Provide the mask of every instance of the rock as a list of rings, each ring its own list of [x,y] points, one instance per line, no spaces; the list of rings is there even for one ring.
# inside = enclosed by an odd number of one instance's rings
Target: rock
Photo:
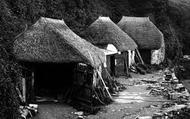
[[[78,118],[76,119],[84,119],[84,117],[82,116],[78,116]]]
[[[38,106],[37,104],[29,104],[29,107],[34,108],[36,108],[37,110]]]
[[[152,116],[143,116],[142,117],[138,117],[135,119],[153,119]]]
[[[73,113],[79,116],[83,115],[85,113],[81,111]]]
[[[182,109],[188,106],[183,104],[182,104],[180,105],[176,105],[166,109],[167,114],[168,113],[173,111],[177,111]]]
[[[152,119],[162,119],[163,115],[162,113],[154,113],[152,117]]]

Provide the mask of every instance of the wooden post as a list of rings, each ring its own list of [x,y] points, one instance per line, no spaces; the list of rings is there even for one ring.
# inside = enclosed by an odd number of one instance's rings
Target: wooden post
[[[122,59],[124,62],[124,72],[125,74],[127,69],[126,64],[126,58],[125,60],[126,56],[125,52],[123,52],[122,55]]]
[[[110,63],[111,75],[114,76],[115,76],[115,55],[112,55],[110,58]]]
[[[140,54],[138,49],[135,50],[137,54],[137,56],[142,64],[144,64],[144,62]]]
[[[128,56],[127,52],[124,52],[124,70],[127,76],[129,75],[128,66]]]
[[[112,97],[109,91],[108,90],[106,85],[102,77],[100,72],[98,70],[97,72],[100,78],[105,89],[110,99],[112,99]]]
[[[32,93],[30,94],[31,96],[30,95],[31,98],[32,103],[35,99],[35,95],[34,86],[34,81],[35,75],[34,77],[34,72],[32,72],[31,81],[31,91],[30,92]]]
[[[22,93],[23,101],[26,102],[26,79],[24,78],[22,78]]]
[[[128,58],[128,67],[130,67],[132,61],[131,57],[132,55],[131,50],[129,50],[127,51],[128,55],[127,60]]]

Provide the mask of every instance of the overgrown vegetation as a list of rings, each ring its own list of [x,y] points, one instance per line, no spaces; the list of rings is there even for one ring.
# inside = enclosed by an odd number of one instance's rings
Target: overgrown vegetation
[[[165,38],[166,46],[166,54],[167,58],[172,59],[176,59],[181,56],[181,45],[182,41],[185,41],[182,33],[183,29],[179,29],[178,21],[171,20],[171,12],[168,12],[168,0],[148,0],[144,1],[140,0],[0,0],[0,64],[0,118],[4,117],[8,119],[16,118],[17,111],[18,105],[18,100],[17,96],[15,92],[15,87],[19,81],[19,77],[20,73],[17,64],[11,54],[12,50],[12,46],[15,36],[22,32],[27,27],[28,27],[38,20],[41,16],[60,19],[64,19],[67,25],[76,33],[81,36],[83,35],[83,31],[94,21],[100,16],[108,16],[116,23],[120,20],[123,15],[128,16],[150,16],[153,21],[163,33]],[[177,19],[181,17],[176,17]]]
[[[18,93],[16,92],[16,86],[18,86],[17,88],[19,88],[19,83],[20,83],[19,78],[20,80],[20,73],[19,66],[15,62],[10,60],[10,58],[9,54],[6,50],[1,44],[0,46],[0,118],[3,119],[18,119],[18,112],[19,102]]]
[[[123,15],[128,16],[147,16],[151,17],[153,21],[160,29],[164,34],[166,45],[167,57],[174,60],[174,57],[179,55],[178,52],[181,52],[181,47],[179,38],[181,38],[177,27],[176,22],[171,21],[170,17],[169,12],[168,0],[148,0],[144,1],[138,0],[83,0],[24,0],[26,1],[20,0],[3,0],[1,5],[6,13],[6,15],[1,17],[4,19],[4,23],[2,25],[5,29],[1,36],[3,35],[3,39],[13,39],[15,35],[24,30],[27,24],[29,26],[38,20],[41,16],[55,18],[60,19],[64,19],[66,23],[73,31],[79,35],[82,35],[84,30],[94,21],[100,16],[109,16],[116,24],[120,20]],[[7,16],[10,18],[7,20]],[[10,27],[8,26],[13,25]]]

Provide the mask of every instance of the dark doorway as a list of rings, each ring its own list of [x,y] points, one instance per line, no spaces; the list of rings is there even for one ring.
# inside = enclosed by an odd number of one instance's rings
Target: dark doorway
[[[151,50],[145,49],[140,49],[139,52],[145,64],[151,64]]]
[[[29,92],[29,94],[27,94],[29,98],[29,101],[31,98],[35,98],[33,96],[45,97],[58,98],[58,95],[63,95],[72,87],[74,79],[74,73],[77,63],[33,63],[25,62],[24,65],[28,70],[31,73],[27,73],[26,79],[27,83],[26,88],[27,88],[27,92]],[[32,88],[31,85],[31,75],[33,71],[34,77],[34,84]],[[31,96],[32,93],[34,93],[32,97]],[[30,90],[33,89],[33,91]]]
[[[36,64],[35,69],[35,81],[34,86],[35,90],[34,90],[36,95],[43,96],[53,96],[55,97],[60,93],[64,94],[72,85],[72,83],[74,79],[73,75],[74,73],[74,68],[76,64],[70,63],[60,64],[56,64],[52,63],[50,64],[44,63],[42,64]]]

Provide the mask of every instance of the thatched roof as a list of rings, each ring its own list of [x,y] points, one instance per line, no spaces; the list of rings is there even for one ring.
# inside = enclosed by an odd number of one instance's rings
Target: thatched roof
[[[29,28],[23,33],[17,37],[14,43],[14,53],[17,59],[26,61],[35,62],[53,62],[57,63],[70,62],[80,62],[92,65],[94,67],[98,66],[103,62],[105,61],[105,56],[103,52],[98,48],[92,45],[92,44],[81,38],[77,35],[71,30],[69,28],[65,23],[63,20],[59,20],[55,19],[47,18],[42,17],[33,25]]]
[[[87,37],[91,37],[88,40],[92,43],[96,45],[109,44],[113,44],[119,51],[123,51],[132,50],[136,49],[137,47],[136,43],[124,32],[114,23],[113,23],[109,17],[99,17],[96,21],[92,23],[86,31],[86,33]]]
[[[129,17],[123,16],[119,23],[118,24],[119,27],[131,37],[132,37],[137,44],[139,49],[159,49],[161,47],[161,43],[163,38],[163,35],[159,29],[150,21],[148,17]]]

